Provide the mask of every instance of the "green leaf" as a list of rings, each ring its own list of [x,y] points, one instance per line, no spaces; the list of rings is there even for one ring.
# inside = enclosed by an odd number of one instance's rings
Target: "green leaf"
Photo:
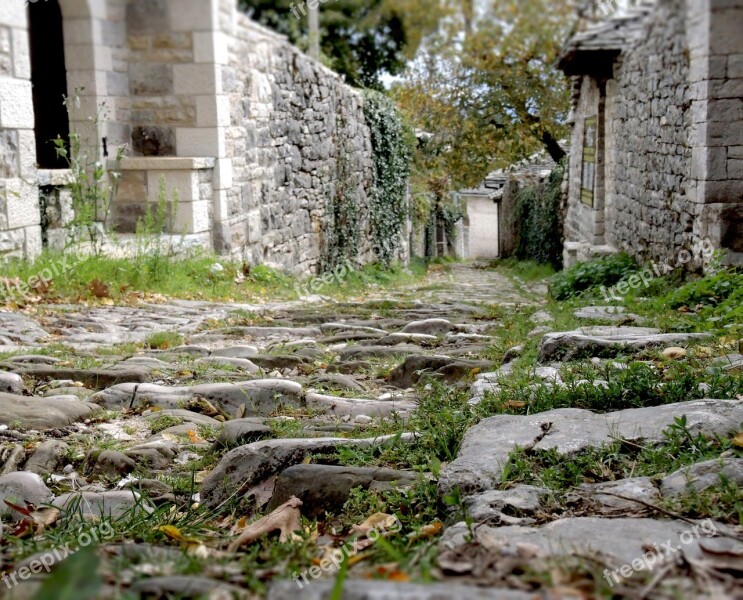
[[[85,547],[60,563],[54,570],[51,575],[44,580],[39,590],[33,600],[91,600],[96,597],[102,586],[102,580],[97,571],[99,560],[94,547]]]

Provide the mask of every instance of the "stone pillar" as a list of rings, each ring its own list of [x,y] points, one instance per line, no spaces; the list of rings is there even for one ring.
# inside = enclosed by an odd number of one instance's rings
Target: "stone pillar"
[[[34,130],[34,119],[28,37],[28,26],[25,0],[4,0],[0,5],[0,258],[8,256],[24,256],[32,258],[41,252],[41,235],[39,200],[37,184],[36,153]]]
[[[690,51],[691,107],[693,122],[689,142],[692,149],[691,175],[686,195],[697,204],[700,217],[696,220],[694,233],[703,238],[709,238],[714,246],[726,250],[728,262],[743,263],[743,36],[740,31],[743,20],[743,0],[687,0],[687,40]]]

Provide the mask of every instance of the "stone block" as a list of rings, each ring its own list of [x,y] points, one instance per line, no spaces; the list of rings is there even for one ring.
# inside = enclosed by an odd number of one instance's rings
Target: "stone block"
[[[197,125],[200,127],[227,127],[231,124],[230,109],[230,100],[228,96],[220,95],[209,95],[207,96],[196,96],[196,105]]]
[[[724,122],[743,121],[743,98],[733,98],[735,99],[714,100],[708,101],[708,117],[710,121],[717,122]]]
[[[231,159],[225,158],[221,158],[216,161],[213,185],[214,189],[225,190],[230,189],[233,184],[233,167]]]
[[[141,171],[125,171],[121,171],[121,175],[116,202],[138,203],[142,203],[146,202],[148,196],[146,172]]]
[[[19,179],[6,180],[4,203],[7,211],[7,228],[12,229],[36,225],[40,223],[39,193],[38,188],[35,184],[27,183]]]
[[[172,128],[164,127],[156,127],[138,126],[133,128],[132,133],[132,141],[133,147],[136,153],[143,156],[175,156],[175,135]]]
[[[176,129],[176,147],[178,156],[197,156],[214,157],[216,158],[225,156],[225,135],[224,128],[185,128],[181,127]]]
[[[31,71],[30,52],[28,40],[28,35],[27,31],[18,29],[11,30],[14,73],[16,78],[30,80],[31,76]]]
[[[725,10],[714,11],[711,18],[709,38],[710,42],[710,53],[716,55],[738,53],[741,49],[741,30],[743,22],[743,7],[730,7]]]
[[[130,88],[130,85],[128,73],[108,72],[105,73],[106,79],[106,91],[108,96],[128,96]]]
[[[219,29],[219,4],[218,0],[168,0],[170,11],[170,29],[173,31],[207,31]]]
[[[25,2],[9,1],[0,2],[0,23],[12,27],[22,29],[27,29],[27,17],[26,6]]]
[[[727,77],[731,79],[739,79],[743,78],[743,52],[738,54],[730,55],[727,59]]]
[[[707,141],[710,146],[729,146],[739,144],[743,137],[743,120],[735,122],[711,122],[707,123]]]
[[[229,59],[226,35],[220,31],[207,31],[203,32],[196,32],[193,34],[194,54],[194,59],[196,63],[213,63],[225,65],[229,63]]]
[[[729,179],[734,179],[743,180],[743,159],[729,159],[727,162],[727,175]]]
[[[150,201],[157,201],[160,188],[164,184],[167,201],[173,200],[176,194],[183,203],[199,200],[199,194],[198,171],[147,171],[147,182]]]
[[[77,44],[89,45],[100,44],[107,42],[103,38],[101,26],[101,22],[97,20],[92,20],[88,17],[71,18],[63,17],[63,33],[64,39]]]
[[[176,94],[187,95],[198,95],[221,94],[221,73],[219,65],[207,64],[178,64],[173,66],[173,71],[174,89]]]
[[[173,73],[171,65],[152,63],[131,63],[129,69],[130,91],[132,95],[138,95],[143,96],[169,94],[173,92]]]
[[[169,20],[170,6],[167,0],[135,0],[128,4],[126,12],[127,30],[130,35],[139,35],[153,33],[158,33],[169,30]]]
[[[723,181],[702,181],[699,186],[702,199],[706,203],[739,203],[743,202],[743,181],[730,179]]]
[[[35,123],[33,107],[31,82],[26,80],[9,79],[5,79],[0,86],[0,127],[5,128],[33,129]]]
[[[20,160],[20,177],[26,179],[35,179],[37,171],[36,162],[36,143],[34,131],[30,129],[22,129],[18,131],[18,137]]]
[[[17,178],[20,173],[18,130],[2,129],[0,132],[0,179],[8,179]]]
[[[183,202],[178,205],[177,215],[173,224],[173,232],[181,234],[206,232],[210,229],[209,208],[209,200],[199,200],[194,202]]]

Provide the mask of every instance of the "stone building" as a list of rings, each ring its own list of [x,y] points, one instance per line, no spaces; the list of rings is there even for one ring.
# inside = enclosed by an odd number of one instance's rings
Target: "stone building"
[[[684,250],[693,250],[706,240],[724,252],[729,263],[743,260],[743,0],[661,0],[646,2],[578,34],[569,42],[559,67],[574,80],[573,110],[566,223],[565,265],[596,255],[624,250],[643,260],[665,260]]]
[[[177,189],[180,202],[171,204],[170,230],[189,243],[226,254],[306,272],[316,267],[323,247],[326,203],[333,194],[340,153],[358,191],[362,227],[368,227],[368,193],[372,179],[372,150],[360,93],[345,85],[339,76],[294,48],[286,39],[254,23],[237,9],[237,0],[30,0],[1,0],[0,13],[0,256],[38,255],[44,239],[57,244],[70,211],[65,165],[57,159],[49,139],[79,132],[88,155],[111,169],[116,148],[126,143],[128,151],[120,166],[120,188],[111,208],[110,223],[124,237],[131,233],[164,182],[169,200]],[[371,236],[363,235],[362,256],[370,257]],[[71,98],[69,116],[62,103],[63,95]]]
[[[557,164],[545,153],[539,153],[506,169],[494,171],[487,176],[479,187],[460,190],[458,194],[464,205],[465,213],[461,223],[462,238],[455,245],[462,250],[457,254],[464,258],[481,259],[507,258],[514,254],[518,241],[518,225],[515,221],[516,207],[516,196],[519,189],[546,181]]]

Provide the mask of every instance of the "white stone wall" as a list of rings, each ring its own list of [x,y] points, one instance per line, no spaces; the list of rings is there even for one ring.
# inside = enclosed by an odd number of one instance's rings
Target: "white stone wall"
[[[0,257],[17,256],[37,256],[41,250],[40,214],[37,183],[34,120],[30,67],[27,14],[25,0],[4,0],[0,5]]]
[[[493,259],[499,257],[498,204],[488,197],[463,196],[466,202],[468,225],[468,235],[466,257],[476,259]],[[455,243],[459,245],[459,240]]]

